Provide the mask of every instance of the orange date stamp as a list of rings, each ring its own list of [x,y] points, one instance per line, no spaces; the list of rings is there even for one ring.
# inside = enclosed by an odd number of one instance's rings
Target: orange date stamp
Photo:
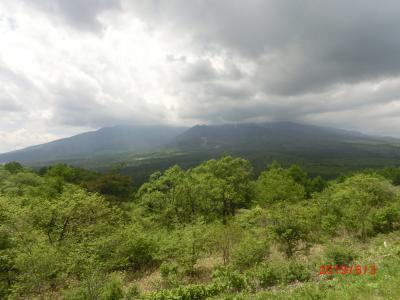
[[[342,265],[344,266],[334,265],[320,265],[319,275],[335,275],[333,274],[340,275],[369,275],[373,276],[376,275],[377,271],[377,266],[375,265],[360,265],[350,266]]]

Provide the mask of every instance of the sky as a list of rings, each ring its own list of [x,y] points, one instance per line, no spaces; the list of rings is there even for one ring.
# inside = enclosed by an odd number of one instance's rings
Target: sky
[[[400,2],[387,0],[376,1],[354,0],[323,1],[319,0],[156,0],[139,1],[128,0],[1,0],[0,5],[0,153],[107,126],[126,124],[140,125],[153,124],[186,125],[240,122],[289,121],[336,127],[381,135],[400,136]]]

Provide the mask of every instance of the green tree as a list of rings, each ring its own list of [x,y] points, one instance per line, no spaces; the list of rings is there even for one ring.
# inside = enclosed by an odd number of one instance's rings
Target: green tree
[[[305,198],[305,191],[304,186],[298,183],[294,180],[290,171],[284,169],[278,166],[274,165],[265,171],[261,173],[259,177],[256,182],[256,187],[257,199],[258,203],[264,206],[275,203],[280,202],[297,202]]]
[[[13,161],[8,163],[7,162],[4,166],[4,169],[8,171],[13,174],[15,174],[22,171],[23,170],[23,166],[18,162]]]
[[[223,223],[226,223],[229,216],[234,216],[237,208],[249,207],[251,203],[251,189],[250,178],[252,171],[249,161],[241,158],[234,158],[230,156],[225,156],[218,160],[213,159],[206,162],[197,167],[193,171],[194,173],[201,176],[203,181],[211,192],[206,196],[211,200],[212,210],[218,213]]]
[[[378,175],[370,174],[357,174],[347,178],[343,181],[332,185],[317,197],[320,209],[321,223],[321,227],[327,232],[332,233],[340,226],[355,234],[365,239],[369,235],[374,234],[374,227],[372,219],[375,219],[375,229],[390,228],[395,220],[396,215],[391,213],[390,210],[386,211],[385,207],[389,207],[396,203],[397,197],[397,191],[388,181]]]
[[[316,226],[316,211],[307,203],[289,204],[283,203],[279,203],[270,210],[270,224],[268,227],[271,236],[280,244],[281,248],[288,257],[292,257],[295,252],[302,251],[307,251],[313,238],[313,231]]]

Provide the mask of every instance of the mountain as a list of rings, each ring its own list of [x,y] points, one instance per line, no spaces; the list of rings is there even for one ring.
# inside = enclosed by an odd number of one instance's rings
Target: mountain
[[[125,152],[142,152],[157,149],[162,147],[175,137],[184,132],[187,128],[182,127],[160,126],[116,126],[102,128],[96,131],[88,132],[80,134],[74,136],[27,148],[2,154],[0,154],[0,163],[4,163],[10,161],[17,161],[27,164],[36,164],[60,160],[61,161],[76,159],[88,158],[101,154]]]
[[[197,125],[189,129],[180,135],[175,141],[178,148],[188,151],[199,150],[201,149],[206,150],[229,149],[239,148],[244,149],[270,149],[301,148],[307,149],[310,148],[333,147],[354,145],[355,143],[380,144],[389,143],[382,138],[370,136],[357,132],[338,129],[334,128],[324,127],[288,122],[273,122],[271,123],[227,124],[210,126],[208,125]]]
[[[226,153],[250,159],[257,170],[261,170],[274,159],[284,164],[300,164],[314,174],[336,175],[345,170],[400,164],[400,139],[372,136],[353,131],[288,122],[272,122],[270,123],[249,123],[214,125],[197,125],[190,128],[162,126],[119,126],[109,127],[40,145],[34,146],[0,155],[0,163],[16,160],[28,165],[39,166],[61,162],[103,171],[116,167],[124,173],[145,179],[153,171],[162,170],[177,163],[183,167],[191,167],[207,159],[218,157]]]

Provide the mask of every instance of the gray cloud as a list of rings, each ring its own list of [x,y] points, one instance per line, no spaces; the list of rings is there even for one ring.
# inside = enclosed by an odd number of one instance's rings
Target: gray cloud
[[[99,14],[105,11],[113,9],[118,9],[120,6],[120,0],[21,0],[26,2],[26,3],[46,12],[53,18],[57,20],[60,19],[66,22],[73,27],[79,30],[99,31],[102,27],[102,25],[98,18]]]
[[[397,32],[400,27],[400,2],[393,0],[374,1],[348,0],[329,1],[307,0],[218,0],[171,0],[167,1],[93,0],[17,0],[6,4],[0,3],[0,32],[5,41],[4,46],[0,51],[0,110],[5,124],[3,128],[18,130],[19,126],[45,132],[57,126],[57,135],[72,132],[70,128],[91,128],[124,123],[167,123],[182,124],[277,120],[301,121],[400,136],[400,118],[396,118],[400,112],[400,40]]]
[[[292,95],[317,91],[329,88],[338,83],[353,83],[399,75],[400,65],[400,40],[398,36],[400,3],[396,1],[367,2],[358,0],[350,1],[343,0],[328,2],[303,0],[295,2],[287,0],[271,1],[261,1],[253,0],[244,2],[236,0],[212,1],[151,1],[135,4],[134,8],[145,21],[152,22],[163,22],[177,30],[185,30],[189,28],[194,39],[202,48],[216,52],[227,49],[251,59],[257,66],[255,78],[266,93]]]

